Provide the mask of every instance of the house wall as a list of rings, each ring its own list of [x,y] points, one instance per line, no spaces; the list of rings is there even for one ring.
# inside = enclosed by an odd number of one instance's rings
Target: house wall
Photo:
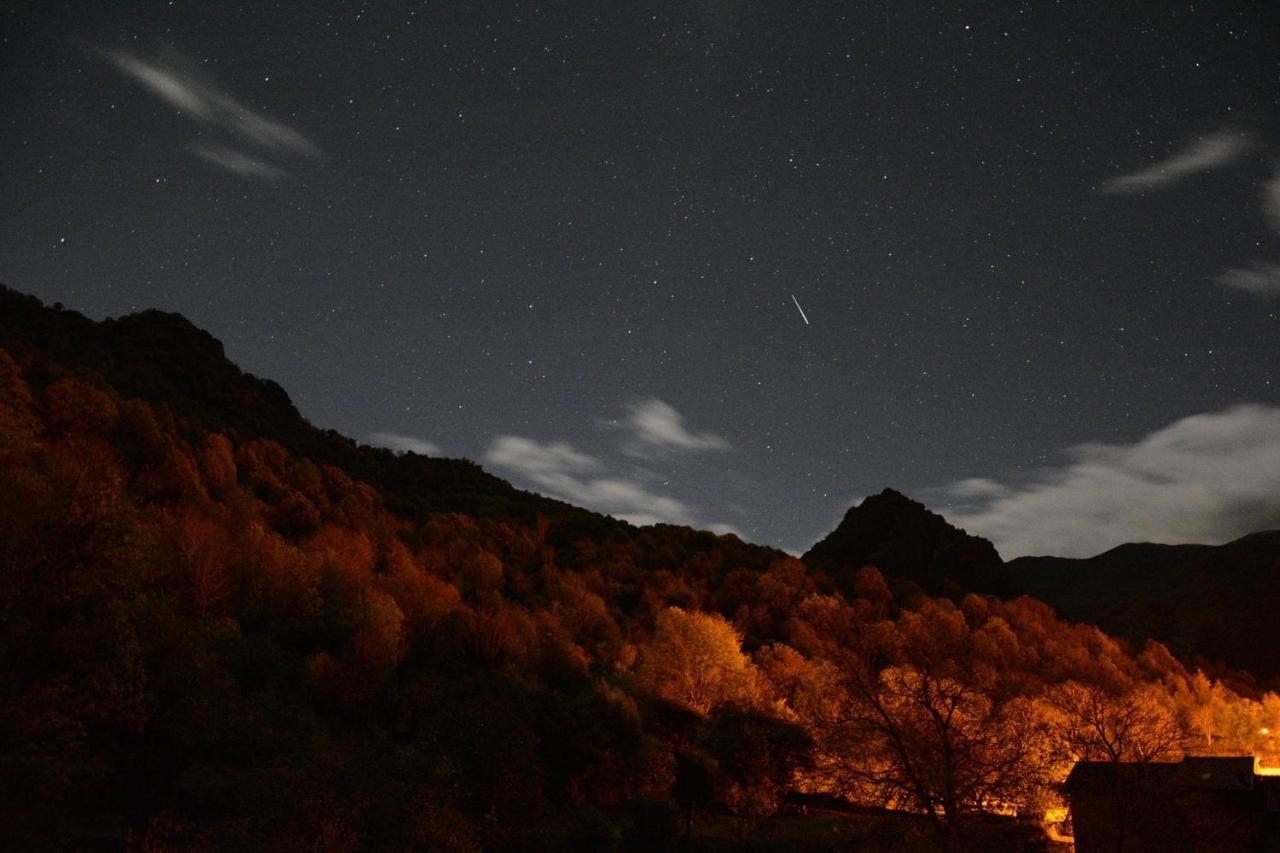
[[[1274,853],[1280,849],[1280,830],[1275,813],[1268,811],[1263,791],[1212,791],[1160,785],[1142,786],[1122,785],[1115,787],[1092,786],[1072,791],[1070,801],[1077,853],[1256,853]]]

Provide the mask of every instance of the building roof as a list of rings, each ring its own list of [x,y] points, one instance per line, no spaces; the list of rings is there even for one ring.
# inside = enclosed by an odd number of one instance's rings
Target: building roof
[[[1250,756],[1188,756],[1180,762],[1129,762],[1085,761],[1077,762],[1068,777],[1064,786],[1068,793],[1085,789],[1112,785],[1119,776],[1146,782],[1209,790],[1238,791],[1252,790],[1255,786],[1254,758]]]
[[[1255,785],[1255,764],[1253,756],[1231,756],[1229,757],[1187,757],[1179,764],[1169,780],[1171,783],[1191,787],[1218,790],[1252,790]]]

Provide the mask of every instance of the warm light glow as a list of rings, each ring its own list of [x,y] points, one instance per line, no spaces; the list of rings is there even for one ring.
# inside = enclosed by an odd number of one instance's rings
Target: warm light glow
[[[1041,824],[1047,838],[1053,842],[1069,844],[1074,843],[1074,837],[1061,832],[1061,824],[1069,817],[1069,809],[1065,807],[1051,807],[1045,810]]]

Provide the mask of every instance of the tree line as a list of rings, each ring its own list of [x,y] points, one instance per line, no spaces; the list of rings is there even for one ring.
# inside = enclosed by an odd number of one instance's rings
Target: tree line
[[[934,598],[865,566],[823,573],[781,553],[681,527],[584,529],[572,519],[394,513],[379,490],[336,466],[297,456],[275,441],[209,430],[192,419],[85,377],[55,378],[50,365],[0,352],[0,834],[27,849],[443,849],[662,848],[710,818],[733,821],[745,835],[780,811],[822,798],[922,815],[939,849],[960,850],[985,813],[1013,816],[1034,824],[1063,818],[1059,785],[1075,760],[1155,760],[1196,752],[1273,751],[1270,732],[1280,730],[1280,696],[1186,667],[1157,642],[1135,649],[1087,625],[1068,624],[1035,599]]]

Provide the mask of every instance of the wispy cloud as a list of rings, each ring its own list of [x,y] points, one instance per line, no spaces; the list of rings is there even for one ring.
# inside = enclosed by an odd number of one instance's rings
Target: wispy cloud
[[[693,432],[685,426],[683,416],[675,407],[657,398],[651,398],[629,405],[625,425],[631,432],[632,442],[623,447],[631,455],[646,456],[646,450],[667,449],[691,451],[726,450],[732,447],[726,438],[711,432]]]
[[[102,51],[101,55],[120,72],[140,83],[158,97],[166,101],[176,109],[189,113],[195,118],[207,121],[212,120],[213,111],[211,105],[198,89],[175,72],[142,60],[132,54],[122,51]]]
[[[1005,558],[1031,554],[1088,556],[1131,541],[1221,543],[1260,529],[1280,527],[1280,407],[1251,404],[1185,418],[1127,445],[1086,444],[1066,451],[1067,463],[1042,471],[1029,483],[1007,484],[981,479],[960,481],[949,489],[956,505],[946,511],[948,519],[976,534],[991,538]]]
[[[664,522],[687,525],[696,525],[696,514],[686,502],[652,491],[636,480],[610,475],[601,459],[581,452],[564,442],[542,443],[522,436],[505,435],[495,438],[482,458],[486,463],[515,474],[547,494],[640,525]]]
[[[498,466],[518,471],[545,484],[555,483],[555,478],[562,475],[577,475],[600,470],[603,466],[599,460],[587,454],[579,452],[566,442],[541,443],[534,440],[516,436],[501,436],[494,440],[485,455],[485,461]]]
[[[1280,166],[1277,166],[1271,177],[1264,185],[1262,196],[1262,207],[1270,225],[1273,230],[1280,232]]]
[[[1256,261],[1246,267],[1230,268],[1217,275],[1215,280],[1222,285],[1264,296],[1280,296],[1280,264]]]
[[[369,435],[367,439],[371,445],[388,449],[400,453],[415,453],[427,456],[438,456],[442,454],[441,448],[434,443],[412,436],[386,432],[374,432]]]
[[[1103,183],[1099,191],[1108,194],[1134,194],[1173,185],[1195,174],[1224,166],[1240,158],[1255,147],[1256,139],[1252,133],[1236,129],[1224,129],[1193,141],[1166,158],[1138,171],[1113,178]]]
[[[1002,497],[1008,493],[1008,488],[992,480],[983,478],[969,478],[957,482],[948,487],[947,491],[952,497],[964,500],[987,500]]]
[[[549,495],[640,525],[667,523],[703,527],[718,533],[742,534],[735,526],[722,523],[706,523],[693,505],[658,490],[653,486],[660,478],[651,471],[630,464],[621,466],[581,451],[566,442],[542,442],[522,436],[506,435],[493,439],[482,460]],[[654,397],[629,407],[621,425],[629,432],[618,450],[630,456],[648,457],[644,449],[719,450],[730,448],[727,439],[709,432],[693,432],[684,426],[683,418],[675,408]]]
[[[1100,191],[1107,194],[1135,194],[1172,185],[1192,175],[1228,165],[1241,159],[1260,145],[1258,134],[1245,129],[1226,128],[1197,139],[1165,159],[1139,171],[1111,179],[1101,186]],[[1280,264],[1266,261],[1253,261],[1247,265],[1227,268],[1212,278],[1217,284],[1262,296],[1280,296]],[[1280,165],[1276,165],[1270,179],[1263,181],[1259,204],[1271,230],[1280,232]]]
[[[206,144],[192,144],[188,148],[194,155],[227,171],[243,177],[256,178],[268,181],[277,181],[289,176],[286,171],[262,160],[225,146]]]
[[[1214,278],[1219,284],[1266,297],[1280,296],[1280,263],[1255,260],[1245,267],[1227,268]],[[1263,183],[1260,201],[1263,213],[1271,229],[1280,233],[1280,166],[1276,166],[1269,179]]]
[[[739,528],[733,525],[725,523],[712,523],[705,525],[706,529],[718,535],[733,535],[741,539],[745,539],[745,536]]]
[[[275,156],[297,156],[315,159],[322,155],[319,147],[299,131],[251,107],[228,93],[215,83],[189,68],[190,63],[149,61],[131,52],[116,50],[102,50],[97,53],[118,72],[140,84],[151,93],[187,117],[206,126],[229,134],[238,144],[256,147]],[[198,157],[239,176],[267,180],[278,180],[289,173],[283,167],[244,153],[227,145],[202,143],[189,146],[189,150]]]

